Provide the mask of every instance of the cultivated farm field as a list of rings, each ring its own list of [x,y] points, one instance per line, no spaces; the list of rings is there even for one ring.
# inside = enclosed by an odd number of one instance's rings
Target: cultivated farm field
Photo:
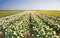
[[[15,10],[15,11],[7,11],[5,10],[5,11],[0,11],[0,38],[60,38],[60,11],[48,11],[48,10],[30,10],[30,11],[29,10],[27,11],[26,9],[25,11],[22,11],[21,10],[20,11],[18,10],[17,11]],[[2,14],[4,14],[2,15]],[[2,13],[3,12],[3,13]],[[6,14],[6,15],[5,15]]]
[[[23,12],[23,10],[0,10],[0,18],[3,17],[5,17],[11,15],[18,13]]]

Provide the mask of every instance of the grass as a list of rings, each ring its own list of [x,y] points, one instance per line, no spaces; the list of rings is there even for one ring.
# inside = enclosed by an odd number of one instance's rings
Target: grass
[[[0,18],[3,17],[11,15],[22,12],[24,10],[0,10]]]

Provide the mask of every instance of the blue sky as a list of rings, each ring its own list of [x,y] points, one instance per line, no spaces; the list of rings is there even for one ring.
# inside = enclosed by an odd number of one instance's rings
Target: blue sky
[[[0,0],[0,10],[32,10],[30,9],[35,10],[39,10],[37,9],[44,10],[60,10],[60,0]]]

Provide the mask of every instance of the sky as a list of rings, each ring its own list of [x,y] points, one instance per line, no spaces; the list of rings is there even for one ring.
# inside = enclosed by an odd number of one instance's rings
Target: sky
[[[0,10],[60,10],[60,0],[0,0]]]

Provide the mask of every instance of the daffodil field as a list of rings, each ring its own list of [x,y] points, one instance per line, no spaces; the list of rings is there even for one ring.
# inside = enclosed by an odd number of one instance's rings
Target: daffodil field
[[[9,15],[10,16],[2,17],[2,18],[0,18],[0,37],[4,36],[4,38],[60,38],[60,16],[57,15],[41,14],[36,12],[36,11],[24,11],[22,13],[18,13],[13,15]],[[29,26],[30,23],[32,24],[32,26]],[[31,36],[29,36],[31,34]],[[30,31],[32,31],[30,32]],[[31,37],[31,36],[33,36]],[[30,28],[31,27],[31,28]],[[29,36],[29,37],[28,36]]]

